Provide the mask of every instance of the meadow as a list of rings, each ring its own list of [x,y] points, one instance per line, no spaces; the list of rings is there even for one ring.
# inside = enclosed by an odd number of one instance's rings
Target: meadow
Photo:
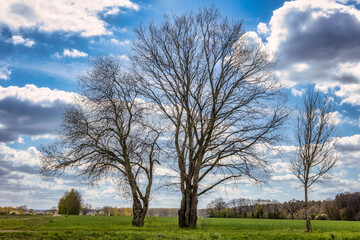
[[[0,239],[145,239],[222,239],[291,239],[337,239],[360,240],[360,222],[340,221],[312,221],[313,229],[312,233],[305,233],[305,221],[301,220],[281,220],[259,219],[212,219],[210,218],[198,219],[198,229],[179,229],[177,225],[177,218],[153,217],[147,217],[144,228],[136,228],[131,226],[131,217],[84,216],[61,216],[57,217],[49,216],[0,216]]]

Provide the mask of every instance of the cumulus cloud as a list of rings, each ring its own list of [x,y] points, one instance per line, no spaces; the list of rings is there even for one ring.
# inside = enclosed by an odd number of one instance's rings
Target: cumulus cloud
[[[4,143],[0,143],[0,152],[1,160],[4,161],[11,162],[13,166],[17,166],[28,165],[33,167],[34,166],[38,166],[40,165],[39,154],[40,154],[35,147],[30,147],[25,150],[19,150],[11,148],[5,144]]]
[[[302,97],[302,96],[305,92],[305,89],[302,89],[298,90],[294,88],[292,88],[291,92],[293,96],[297,96]]]
[[[314,185],[312,188],[314,194],[316,198],[321,199],[332,197],[334,197],[338,194],[344,192],[357,192],[360,187],[360,179],[356,179],[348,176],[348,171],[344,170],[338,170],[333,172],[332,176],[330,179],[326,179],[321,182],[321,184]]]
[[[9,98],[15,98],[21,101],[28,101],[32,103],[39,104],[43,106],[48,106],[52,104],[57,101],[63,102],[67,104],[72,103],[73,99],[77,94],[71,92],[67,92],[60,90],[52,90],[48,88],[44,87],[40,88],[32,84],[28,84],[23,87],[14,86],[4,87],[0,87],[0,101]]]
[[[32,47],[35,43],[34,41],[28,38],[25,38],[25,39],[19,35],[14,35],[13,37],[12,35],[11,42],[15,45],[23,45],[27,47]]]
[[[277,77],[288,87],[292,87],[298,84],[315,83],[318,89],[325,91],[329,88],[335,90],[335,94],[343,99],[342,103],[349,103],[355,105],[360,105],[360,46],[357,41],[360,37],[360,12],[355,7],[334,1],[324,0],[310,1],[312,0],[299,0],[297,1],[285,2],[283,6],[273,12],[273,15],[269,23],[269,31],[267,39],[267,47],[273,51],[278,53],[280,59],[276,73]],[[266,25],[259,26],[260,29]]]
[[[355,134],[357,135],[343,137],[339,138],[338,141],[337,150],[340,152],[344,154],[347,153],[352,153],[359,154],[360,157],[360,134]],[[356,159],[354,159],[354,164],[356,164]],[[357,161],[359,161],[358,159]]]
[[[128,40],[118,41],[118,40],[113,38],[113,39],[110,40],[110,42],[118,45],[126,45],[130,44],[130,41]]]
[[[267,35],[269,32],[270,31],[268,27],[265,23],[260,22],[257,26],[257,33]]]
[[[82,52],[76,49],[70,49],[72,50],[66,49],[64,49],[63,56],[66,56],[74,58],[79,57],[84,57],[88,56],[88,54],[84,52]]]
[[[34,85],[27,85],[24,87],[11,86],[6,88],[0,87],[0,126],[0,142],[8,142],[17,141],[20,136],[28,135],[29,136],[35,136],[47,134],[54,134],[56,133],[61,120],[61,115],[63,111],[64,104],[71,104],[76,94],[57,90],[52,90],[48,88],[39,88]]]
[[[99,18],[98,14],[103,12],[117,14],[116,9],[123,8],[134,10],[138,10],[139,6],[129,0],[95,0],[89,1],[83,0],[77,1],[57,0],[59,1],[36,0],[1,0],[0,17],[0,25],[6,25],[12,30],[27,29],[31,29],[35,28],[45,32],[63,31],[67,32],[78,33],[85,37],[108,34],[112,33],[106,29],[106,23]]]
[[[57,52],[52,56],[56,58],[69,57],[74,58],[83,57],[87,57],[88,55],[87,53],[80,51],[76,49],[64,49],[62,54],[60,54]]]
[[[10,79],[11,71],[11,69],[10,71],[7,65],[1,66],[0,64],[0,80],[8,80]]]

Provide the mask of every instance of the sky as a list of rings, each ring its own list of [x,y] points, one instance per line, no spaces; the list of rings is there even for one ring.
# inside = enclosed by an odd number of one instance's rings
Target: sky
[[[133,29],[143,24],[162,22],[164,14],[179,15],[213,5],[220,10],[222,15],[237,21],[242,20],[249,37],[264,44],[270,50],[277,53],[279,61],[273,73],[284,86],[291,108],[299,104],[306,89],[310,87],[330,95],[336,106],[334,114],[339,131],[337,151],[339,156],[337,164],[332,171],[332,178],[316,183],[309,193],[310,199],[319,200],[335,197],[337,193],[360,191],[360,0],[297,0],[293,1],[271,0],[224,0],[220,1],[192,0],[152,0],[148,1],[112,0],[59,0],[55,1],[39,0],[2,0],[0,11],[0,206],[14,206],[25,205],[37,209],[46,209],[56,205],[65,191],[75,188],[83,195],[83,199],[94,207],[111,206],[123,207],[131,205],[116,186],[116,180],[105,181],[98,186],[93,187],[81,183],[69,172],[60,178],[45,178],[39,174],[40,163],[38,147],[42,144],[47,144],[56,139],[64,106],[71,103],[78,90],[77,79],[90,68],[89,57],[105,54],[120,57],[126,62],[131,52],[131,43],[136,40]],[[219,197],[229,200],[235,198],[266,199],[284,201],[303,198],[303,191],[298,180],[289,169],[289,161],[294,155],[291,125],[287,125],[288,142],[277,146],[282,152],[268,151],[268,159],[274,169],[267,185],[255,185],[245,179],[234,185],[230,183],[220,186],[209,194],[199,199],[199,208],[203,208],[212,200]],[[159,188],[161,180],[154,187],[150,207],[180,207],[180,190]],[[158,179],[172,173],[160,167],[157,172]]]

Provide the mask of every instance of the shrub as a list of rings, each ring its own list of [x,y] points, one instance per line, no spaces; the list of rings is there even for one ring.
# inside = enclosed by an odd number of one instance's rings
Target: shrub
[[[329,219],[327,215],[325,214],[318,214],[315,218],[315,220],[328,220]]]

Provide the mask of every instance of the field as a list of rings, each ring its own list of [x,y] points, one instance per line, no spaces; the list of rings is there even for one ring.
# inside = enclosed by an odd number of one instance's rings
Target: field
[[[178,229],[176,218],[151,217],[146,219],[146,223],[144,228],[135,228],[130,225],[131,217],[78,216],[62,216],[58,217],[46,216],[0,216],[0,239],[147,239],[250,239],[339,239],[360,240],[360,222],[330,221],[312,221],[314,233],[305,233],[305,221],[299,220],[278,220],[256,219],[199,219],[198,224],[198,229]]]

